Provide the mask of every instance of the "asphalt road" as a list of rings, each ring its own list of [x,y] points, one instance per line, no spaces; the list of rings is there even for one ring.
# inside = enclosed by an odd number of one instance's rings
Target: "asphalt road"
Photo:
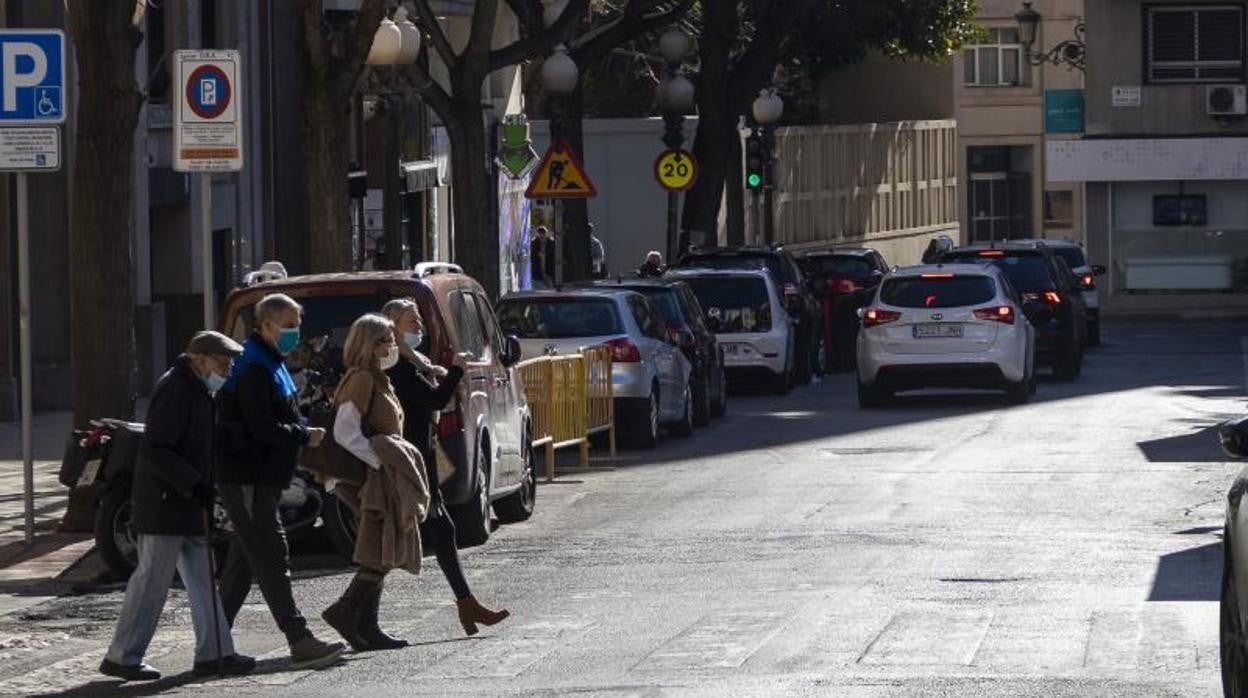
[[[431,560],[423,576],[394,575],[383,599],[384,625],[417,643],[405,650],[356,656],[318,673],[284,671],[285,647],[256,592],[235,631],[240,650],[263,657],[263,673],[243,679],[190,684],[188,674],[122,693],[171,692],[252,695],[576,694],[614,696],[837,695],[1213,695],[1218,691],[1217,612],[1223,491],[1240,466],[1224,462],[1207,429],[1243,407],[1248,326],[1111,326],[1076,383],[1042,382],[1035,403],[1011,409],[994,395],[966,393],[904,397],[889,409],[858,411],[849,376],[836,376],[786,397],[737,397],[726,418],[688,440],[667,440],[656,452],[624,454],[610,470],[569,476],[539,489],[539,513],[528,523],[499,529],[488,545],[463,554],[471,582],[480,599],[510,607],[514,618],[472,640],[461,636],[447,586]],[[0,694],[69,692],[104,696],[118,685],[94,674],[116,617],[120,591],[55,600],[0,621]],[[189,669],[192,639],[184,594],[175,590],[148,660],[171,674]],[[296,597],[326,635],[318,613],[347,585],[347,571],[301,572]]]

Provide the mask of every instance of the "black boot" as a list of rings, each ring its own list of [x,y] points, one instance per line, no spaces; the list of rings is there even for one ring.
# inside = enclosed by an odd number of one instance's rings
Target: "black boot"
[[[361,622],[373,583],[367,578],[364,570],[359,570],[340,599],[333,604],[322,613],[322,618],[342,636],[356,652],[365,651],[370,648],[360,633]]]
[[[384,579],[377,579],[368,590],[359,627],[360,636],[369,647],[374,650],[388,650],[406,647],[410,644],[405,640],[391,636],[380,628],[378,623],[380,598],[384,587]]]

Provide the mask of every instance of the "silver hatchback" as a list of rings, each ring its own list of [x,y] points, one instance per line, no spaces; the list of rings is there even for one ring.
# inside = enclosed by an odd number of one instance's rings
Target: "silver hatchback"
[[[504,332],[520,339],[522,359],[579,353],[585,347],[604,345],[613,349],[613,384],[617,425],[630,445],[651,449],[657,442],[661,426],[667,426],[673,434],[682,436],[690,434],[693,427],[692,368],[674,338],[668,336],[659,314],[642,294],[623,289],[577,289],[564,291],[534,291],[509,294],[496,304],[496,313]]]

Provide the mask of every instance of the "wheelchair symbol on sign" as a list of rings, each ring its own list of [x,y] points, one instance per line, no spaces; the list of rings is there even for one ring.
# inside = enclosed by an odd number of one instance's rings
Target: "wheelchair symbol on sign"
[[[48,116],[53,115],[59,112],[59,107],[56,101],[52,100],[52,91],[49,89],[39,89],[37,92],[36,112],[38,116]]]

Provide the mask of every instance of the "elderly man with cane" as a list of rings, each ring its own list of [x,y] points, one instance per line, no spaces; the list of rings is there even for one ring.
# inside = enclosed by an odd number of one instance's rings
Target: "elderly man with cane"
[[[213,455],[215,408],[213,396],[230,374],[233,357],[240,355],[243,347],[222,334],[207,331],[196,334],[184,352],[157,383],[150,402],[142,449],[133,476],[133,525],[138,537],[138,567],[130,578],[114,637],[99,672],[125,680],[157,680],[161,672],[142,662],[161,615],[176,567],[188,594],[196,640],[193,672],[195,676],[247,674],[255,668],[255,659],[235,654],[229,627],[215,587],[208,512],[215,502],[211,470]]]

